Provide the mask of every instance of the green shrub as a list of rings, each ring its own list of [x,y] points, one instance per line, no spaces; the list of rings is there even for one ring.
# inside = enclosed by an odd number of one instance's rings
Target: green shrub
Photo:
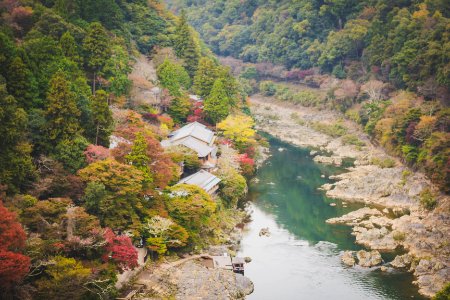
[[[266,96],[274,96],[277,91],[276,84],[271,81],[262,81],[259,86],[260,92],[264,94]]]
[[[365,143],[358,138],[358,137],[354,135],[349,134],[342,137],[342,139],[343,143],[347,145],[354,145],[360,147],[365,146]]]
[[[379,158],[375,157],[371,159],[371,163],[372,165],[376,165],[382,168],[391,168],[395,167],[396,163],[395,160],[394,160],[390,158]]]
[[[350,109],[345,112],[345,116],[349,119],[359,124],[361,124],[361,117],[359,111],[356,109]]]
[[[401,184],[403,187],[406,183],[408,177],[412,174],[411,171],[410,171],[407,169],[403,171],[402,174],[402,179]]]
[[[431,210],[435,208],[437,204],[437,201],[434,194],[433,193],[429,188],[425,188],[420,194],[419,197],[421,205],[425,208],[429,210]]]
[[[449,300],[450,298],[450,283],[447,283],[443,288],[443,289],[438,292],[433,298],[433,300]]]
[[[396,241],[404,241],[406,238],[406,234],[404,232],[396,231],[394,232],[393,233],[393,239]]]
[[[342,125],[342,124],[338,122],[333,124],[328,124],[317,122],[315,122],[311,124],[312,128],[317,131],[328,135],[334,137],[339,137],[345,135],[347,132],[347,128]]]
[[[304,106],[316,106],[321,102],[320,99],[319,95],[311,91],[308,91],[304,90],[306,91],[301,91],[293,95],[293,97],[292,101],[296,104],[300,104]]]

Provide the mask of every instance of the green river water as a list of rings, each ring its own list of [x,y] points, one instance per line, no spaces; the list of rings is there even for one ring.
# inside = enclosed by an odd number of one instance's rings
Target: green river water
[[[344,208],[341,202],[325,197],[323,192],[316,190],[319,186],[330,181],[328,177],[344,170],[317,164],[313,162],[308,150],[291,146],[274,139],[270,139],[272,155],[257,173],[256,178],[250,185],[248,208],[252,213],[252,221],[246,228],[239,255],[252,257],[252,262],[246,265],[245,274],[255,283],[255,291],[247,299],[390,299],[423,299],[418,293],[416,288],[412,283],[413,277],[410,273],[396,271],[382,272],[378,269],[350,268],[343,266],[340,260],[340,253],[345,250],[357,250],[361,248],[354,244],[354,238],[349,227],[325,224],[325,220],[332,217],[340,216],[363,205],[354,204]],[[259,237],[259,230],[264,227],[269,227],[271,233],[270,237]],[[391,259],[392,255],[388,256],[384,255],[385,260]],[[335,207],[329,206],[333,202],[337,203]]]

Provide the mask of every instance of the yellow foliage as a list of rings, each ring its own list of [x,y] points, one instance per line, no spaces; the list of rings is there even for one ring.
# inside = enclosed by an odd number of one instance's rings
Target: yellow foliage
[[[426,139],[427,137],[431,135],[435,126],[437,119],[437,117],[433,116],[424,115],[420,117],[420,121],[417,125],[415,129],[414,135],[417,139],[422,140]]]
[[[251,117],[244,115],[229,115],[225,120],[217,124],[217,129],[222,130],[224,136],[228,138],[237,143],[244,143],[248,142],[252,138],[253,138],[255,134],[255,130],[253,129],[254,123],[253,119]]]
[[[386,118],[378,121],[375,127],[375,135],[376,137],[380,142],[383,146],[387,146],[391,140],[392,138],[392,127],[394,123],[394,119],[392,118]]]
[[[412,17],[415,19],[420,19],[428,17],[429,13],[429,12],[425,3],[423,3],[419,5],[420,8],[421,9],[413,13]]]
[[[167,125],[163,123],[161,123],[160,128],[159,127],[161,135],[166,136],[168,135],[169,131],[169,129]]]

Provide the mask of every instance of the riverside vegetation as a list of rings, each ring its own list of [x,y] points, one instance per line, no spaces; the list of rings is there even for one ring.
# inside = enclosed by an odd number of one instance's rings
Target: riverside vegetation
[[[7,0],[0,2],[0,221],[0,299],[111,299],[118,295],[118,288],[126,283],[125,272],[142,267],[141,252],[135,245],[147,248],[153,259],[193,252],[200,252],[214,244],[233,243],[229,234],[245,215],[237,209],[237,204],[247,193],[246,176],[254,173],[254,160],[260,140],[253,129],[253,121],[247,114],[245,91],[227,68],[221,65],[187,23],[184,15],[178,17],[167,11],[159,1],[119,1],[107,0],[57,1]],[[186,173],[196,172],[200,166],[197,154],[183,148],[163,149],[159,143],[169,132],[194,120],[218,128],[221,153],[215,173],[222,181],[217,195],[210,195],[197,186],[175,185],[180,178],[182,164]],[[195,93],[204,98],[204,106],[189,99],[189,93]],[[241,291],[236,287],[235,297],[241,297]],[[234,279],[228,274],[230,287]]]

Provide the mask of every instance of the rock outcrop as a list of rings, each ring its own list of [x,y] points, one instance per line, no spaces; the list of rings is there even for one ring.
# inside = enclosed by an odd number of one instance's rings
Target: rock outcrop
[[[315,156],[313,159],[315,162],[320,163],[332,165],[341,166],[343,161],[342,162],[342,158],[338,156],[334,156],[328,157],[330,156],[325,156],[317,155],[319,156]]]
[[[353,211],[341,217],[328,219],[326,222],[330,224],[338,224],[355,225],[371,216],[381,216],[382,214],[379,210],[366,207],[360,209],[359,210]]]
[[[395,268],[409,268],[412,262],[412,258],[411,255],[407,254],[403,254],[405,255],[397,255],[394,259],[394,260],[390,262],[390,265]]]
[[[353,266],[357,264],[362,267],[372,267],[380,265],[383,261],[381,255],[378,251],[374,250],[370,251],[361,250],[356,252],[354,251],[344,251],[341,257],[341,262],[347,266]]]
[[[350,266],[354,266],[356,264],[356,260],[354,256],[354,252],[352,251],[345,251],[341,257],[341,260],[345,265]]]
[[[144,293],[140,296],[135,299],[199,299],[214,300],[219,299],[223,300],[230,299],[243,299],[248,295],[252,293],[254,288],[253,283],[246,277],[240,274],[236,274],[229,270],[208,268],[195,260],[190,260],[178,266],[168,269],[164,268],[156,270],[149,278],[142,278],[137,282],[145,286]]]
[[[358,261],[358,265],[359,265],[363,267],[373,267],[381,264],[383,260],[382,259],[380,252],[376,251],[377,250],[367,251],[361,250],[356,253],[356,254]]]

